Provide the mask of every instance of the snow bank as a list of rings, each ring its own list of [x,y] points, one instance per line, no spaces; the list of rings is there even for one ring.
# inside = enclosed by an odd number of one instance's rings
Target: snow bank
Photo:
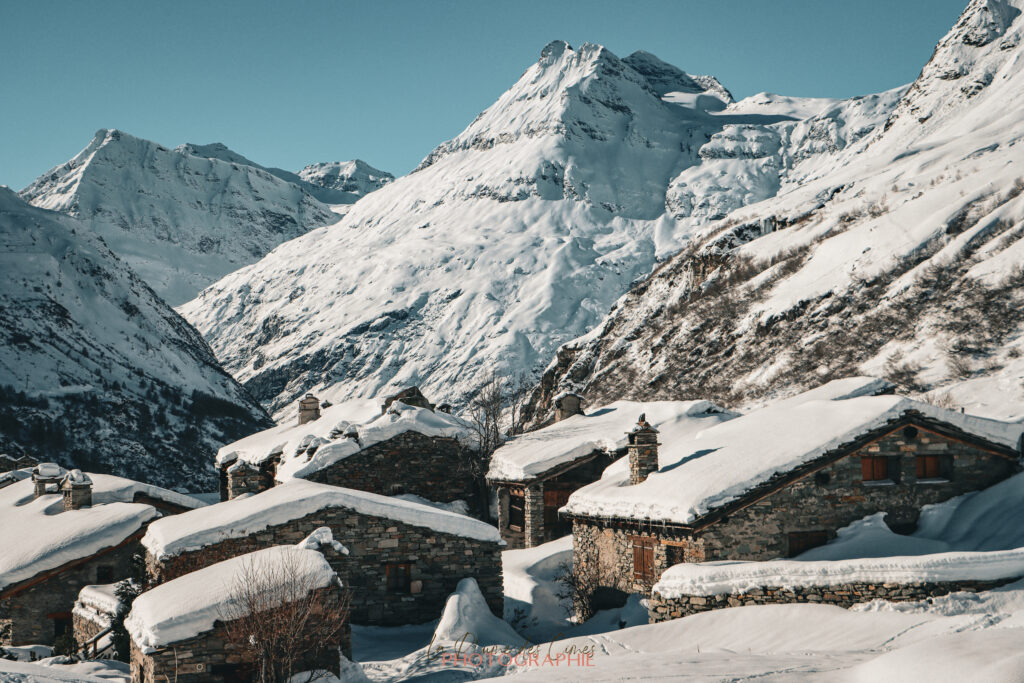
[[[96,489],[93,507],[63,512],[63,496],[50,494],[33,500],[34,485],[31,480],[19,481],[0,490],[0,567],[0,590],[46,571],[117,545],[142,528],[145,523],[159,515],[150,505],[118,502],[100,504],[105,496],[112,497],[112,491],[101,488],[108,482],[106,476],[92,474]]]
[[[480,646],[522,644],[523,640],[506,622],[495,616],[490,610],[474,578],[464,578],[458,584],[455,592],[448,597],[446,604],[434,633],[434,642],[440,643],[465,641]]]
[[[539,430],[516,437],[497,450],[492,457],[488,478],[497,481],[505,480],[518,481],[535,478],[554,468],[588,455],[596,450],[612,452],[626,446],[626,435],[633,427],[641,414],[663,434],[662,439],[676,438],[694,432],[735,416],[707,401],[653,401],[649,402],[618,401],[591,411],[588,415],[576,415]]]
[[[82,604],[93,608],[97,610],[111,614],[115,613],[120,603],[115,594],[117,583],[97,585],[88,585],[82,588],[78,597],[78,602]]]
[[[667,569],[652,590],[666,598],[688,595],[734,594],[765,586],[777,586],[785,588],[823,586],[851,583],[899,583],[973,580],[984,581],[1024,577],[1024,548],[987,552],[955,552],[930,555],[868,558],[833,561],[776,560],[764,562],[735,562],[731,561],[677,564]]]
[[[220,562],[170,581],[144,593],[135,600],[125,625],[134,642],[145,652],[189,638],[213,629],[215,622],[228,614],[234,615],[239,606],[232,597],[236,581],[249,570],[274,572],[275,568],[286,565],[300,584],[314,590],[326,587],[340,580],[322,554],[314,550],[292,546],[276,546]]]
[[[277,470],[277,480],[282,481],[307,476],[374,445],[409,431],[414,431],[430,437],[443,437],[471,441],[473,433],[468,424],[455,416],[412,406],[396,401],[385,414],[380,413],[380,401],[358,399],[331,406],[323,411],[319,419],[302,425],[292,424],[279,426],[250,436],[219,449],[216,461],[218,467],[236,460],[257,464],[274,455],[281,454],[281,462]]]
[[[621,517],[689,524],[713,509],[732,501],[773,476],[824,456],[868,431],[895,422],[911,410],[943,422],[989,442],[1016,450],[1024,426],[966,415],[897,396],[862,396],[858,390],[851,399],[847,381],[841,380],[807,393],[777,402],[736,419],[726,421],[682,439],[673,439],[664,433],[660,435],[659,470],[641,484],[628,485],[628,465],[620,460],[607,468],[602,479],[575,492],[562,510],[579,515]]]
[[[362,514],[383,517],[445,533],[499,543],[500,536],[496,528],[469,517],[418,504],[365,492],[302,480],[291,480],[255,495],[236,499],[163,519],[151,525],[141,543],[158,560],[228,539],[247,536],[273,525],[282,524],[329,507],[345,507]]]

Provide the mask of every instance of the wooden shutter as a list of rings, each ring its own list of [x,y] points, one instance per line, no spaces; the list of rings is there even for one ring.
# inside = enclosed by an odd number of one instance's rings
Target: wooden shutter
[[[654,578],[654,539],[639,537],[634,537],[633,542],[633,557],[634,579],[639,580],[650,580]]]
[[[865,481],[880,481],[889,479],[888,468],[888,458],[876,456],[862,456],[861,460],[862,470],[862,479]]]
[[[917,478],[922,479],[941,478],[940,460],[938,456],[932,455],[925,456],[917,456],[915,459],[915,468]]]

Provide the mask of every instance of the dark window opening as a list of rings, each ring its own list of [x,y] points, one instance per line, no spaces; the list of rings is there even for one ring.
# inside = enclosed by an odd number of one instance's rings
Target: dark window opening
[[[53,632],[55,638],[71,633],[73,629],[72,622],[72,617],[70,613],[59,613],[49,616],[53,621]]]
[[[509,500],[509,509],[508,524],[509,528],[518,531],[522,531],[525,526],[525,521],[524,498],[523,494],[511,493]]]
[[[633,542],[633,557],[634,579],[644,581],[651,581],[655,579],[654,554],[654,538],[634,537]]]
[[[823,530],[817,530],[813,531],[793,532],[788,534],[788,557],[795,557],[813,548],[826,544],[829,539],[828,532]]]
[[[915,471],[917,479],[933,479],[948,478],[948,472],[943,465],[943,459],[937,455],[920,455],[915,457]]]
[[[906,426],[903,430],[903,435],[906,440],[913,440],[917,438],[919,432],[917,428],[913,426]]]
[[[887,457],[873,456],[861,456],[862,474],[863,481],[883,481],[892,479],[889,473],[889,465]]]
[[[406,594],[410,593],[411,581],[411,563],[389,563],[385,565],[386,585],[388,593]]]
[[[571,493],[569,490],[551,490],[544,492],[544,514],[545,536],[548,538],[560,537],[571,533],[571,527],[564,521],[559,518],[558,510],[566,504]]]
[[[405,489],[404,485],[400,484],[392,484],[390,488],[391,495],[401,495],[405,493]]]
[[[101,565],[96,567],[96,580],[97,584],[108,584],[114,582],[114,568],[111,566],[105,565]]]

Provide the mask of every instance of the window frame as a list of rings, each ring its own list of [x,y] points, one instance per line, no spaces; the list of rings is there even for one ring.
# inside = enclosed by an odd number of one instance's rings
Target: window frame
[[[508,516],[507,525],[509,529],[521,532],[525,530],[525,494],[510,491],[509,499]]]
[[[861,455],[861,473],[862,481],[866,483],[873,483],[890,481],[894,481],[892,474],[890,460],[889,456],[865,455]],[[879,476],[879,467],[881,467],[884,476]]]
[[[96,583],[99,585],[106,585],[115,582],[115,568],[111,565],[96,565]],[[105,579],[103,575],[105,573],[109,575],[109,579]]]
[[[385,589],[388,594],[411,594],[411,562],[389,562],[385,564]]]
[[[915,454],[915,477],[919,480],[943,480],[948,481],[950,478],[946,460],[942,455],[936,454]],[[930,469],[933,473],[928,473]]]

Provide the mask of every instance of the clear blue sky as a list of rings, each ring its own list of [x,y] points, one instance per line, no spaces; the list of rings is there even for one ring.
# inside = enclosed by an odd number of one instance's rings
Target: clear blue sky
[[[713,73],[739,98],[762,91],[804,96],[849,96],[884,90],[914,80],[938,40],[955,21],[967,0],[598,0],[440,1],[334,0],[109,2],[4,0],[0,18],[0,183],[18,189],[83,148],[97,129],[113,127],[168,145],[219,141],[262,164],[296,170],[309,162],[359,158],[398,175],[407,172],[438,143],[455,135],[519,77],[551,39],[604,44],[620,57],[642,48],[691,73]]]

